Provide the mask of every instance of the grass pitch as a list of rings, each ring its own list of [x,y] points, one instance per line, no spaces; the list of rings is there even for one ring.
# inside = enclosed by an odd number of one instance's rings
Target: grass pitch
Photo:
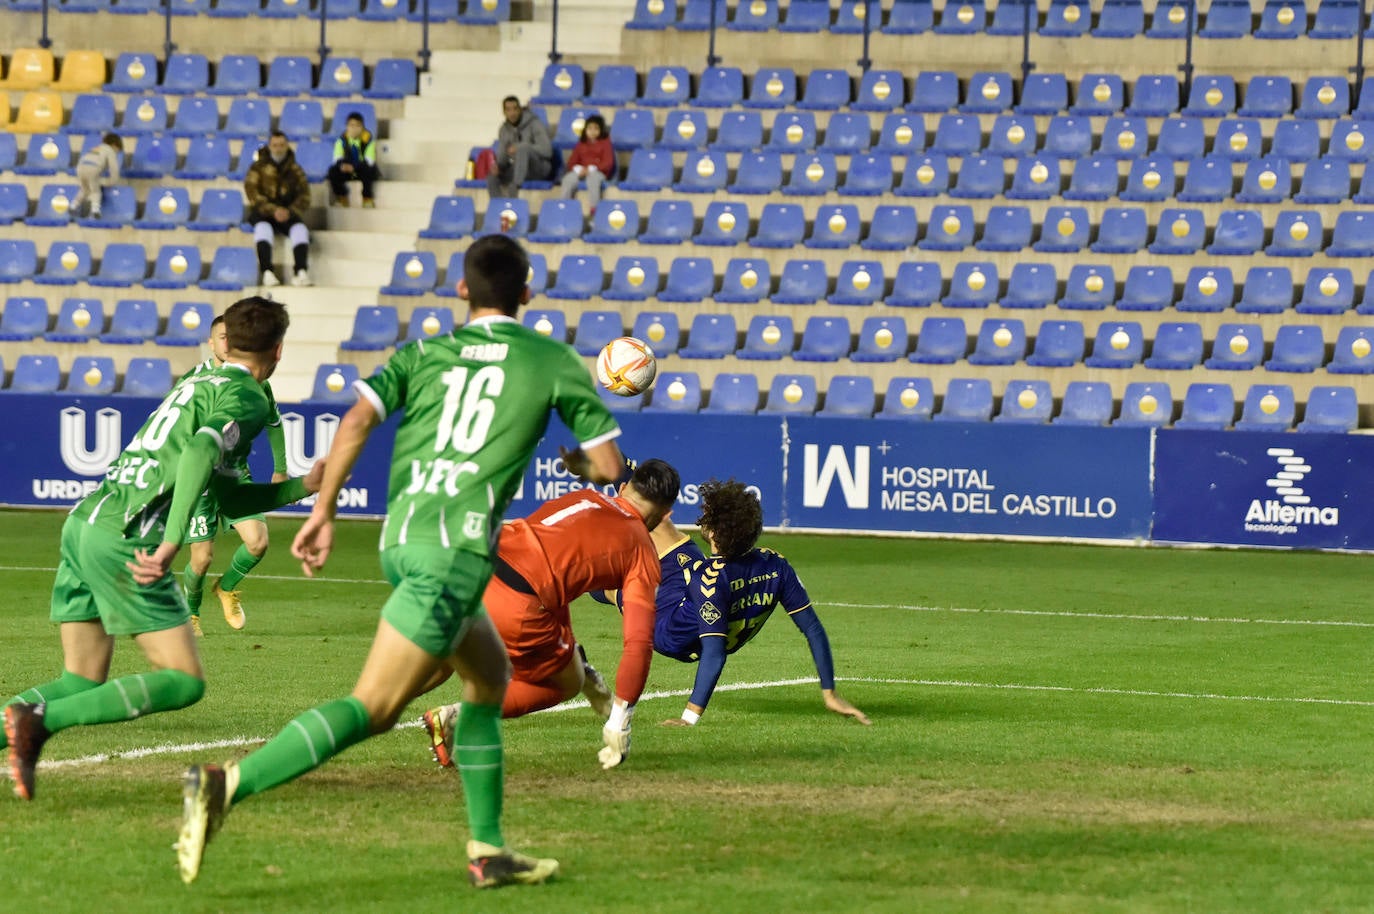
[[[216,761],[246,753],[223,742],[267,738],[300,711],[350,690],[388,589],[378,579],[375,524],[345,523],[325,580],[304,581],[285,550],[296,523],[273,519],[274,550],[244,586],[248,630],[232,633],[206,603],[208,695],[197,707],[119,725],[66,731],[49,742],[34,804],[0,796],[0,910],[44,912],[354,911],[609,912],[1273,912],[1374,910],[1374,683],[1365,675],[1374,642],[1374,620],[1361,581],[1369,559],[1357,556],[766,536],[797,565],[831,637],[841,692],[874,719],[869,729],[825,712],[815,684],[776,684],[814,675],[804,638],[781,616],[729,663],[708,714],[691,730],[655,726],[681,710],[694,668],[656,658],[646,698],[638,708],[632,757],[611,773],[598,769],[599,722],[585,709],[561,710],[507,723],[506,835],[513,845],[560,858],[564,876],[548,886],[479,893],[466,886],[462,846],[467,836],[457,775],[433,767],[419,730],[410,727],[366,742],[301,780],[240,805],[209,849],[199,883],[181,886],[170,847],[179,821],[179,774],[190,761]],[[0,512],[0,691],[7,696],[58,673],[61,649],[46,612],[62,514]],[[619,654],[618,621],[606,607],[580,601],[573,621],[594,662],[609,674]],[[143,668],[133,645],[119,645],[114,674]],[[232,534],[219,540],[218,572],[237,545]]]

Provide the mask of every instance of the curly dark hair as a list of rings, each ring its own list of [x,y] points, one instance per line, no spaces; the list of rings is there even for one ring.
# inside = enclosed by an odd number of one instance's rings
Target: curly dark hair
[[[710,533],[717,553],[727,559],[733,559],[743,555],[753,548],[762,532],[763,522],[761,503],[756,495],[746,489],[744,484],[734,479],[723,481],[713,479],[701,484],[699,491],[702,501],[702,511],[696,522],[703,530]]]

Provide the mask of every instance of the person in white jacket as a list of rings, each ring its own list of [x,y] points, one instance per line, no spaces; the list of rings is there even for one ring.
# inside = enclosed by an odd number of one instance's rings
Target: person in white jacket
[[[121,137],[114,133],[106,133],[99,144],[82,155],[79,161],[76,173],[80,186],[73,204],[73,210],[79,213],[81,205],[89,200],[91,218],[99,218],[101,211],[103,188],[118,183],[123,145]]]

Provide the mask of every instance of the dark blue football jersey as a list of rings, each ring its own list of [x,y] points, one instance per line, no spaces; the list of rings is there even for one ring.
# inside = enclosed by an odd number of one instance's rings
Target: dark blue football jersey
[[[727,654],[733,653],[753,638],[778,606],[790,615],[810,607],[810,598],[792,566],[784,557],[770,549],[756,548],[740,558],[728,561],[716,555],[688,566],[684,579],[685,597],[672,608],[665,604],[661,584],[655,631],[655,649],[660,653],[688,663],[700,657],[700,644],[703,637],[725,637]],[[665,564],[663,583],[667,583],[668,569]]]
[[[684,535],[682,540],[661,556],[661,577],[656,599],[656,609],[659,617],[675,609],[686,599],[688,590],[688,570],[705,559],[704,553],[691,537]]]

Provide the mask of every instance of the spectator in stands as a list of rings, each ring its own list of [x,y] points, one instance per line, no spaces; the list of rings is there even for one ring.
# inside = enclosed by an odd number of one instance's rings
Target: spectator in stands
[[[373,187],[380,175],[376,162],[376,151],[373,137],[366,128],[363,116],[355,111],[347,116],[344,133],[334,140],[334,162],[329,171],[328,178],[336,205],[350,206],[347,185],[348,180],[356,180],[362,183],[362,204],[365,209],[374,207]]]
[[[79,161],[76,172],[80,187],[72,205],[74,211],[79,212],[83,203],[89,200],[91,218],[98,218],[101,213],[103,188],[118,183],[120,175],[120,167],[123,144],[121,137],[114,133],[106,133],[99,144],[83,154]]]
[[[486,176],[491,197],[516,197],[520,188],[526,180],[547,180],[553,176],[553,149],[547,126],[514,96],[508,96],[503,101],[504,120],[499,129],[495,152],[495,169]]]
[[[273,270],[274,235],[287,235],[292,245],[295,270],[291,280],[293,286],[309,286],[311,282],[308,270],[309,231],[303,220],[310,206],[310,191],[307,176],[297,161],[285,135],[277,130],[270,135],[267,145],[259,149],[245,179],[245,192],[251,217],[261,273],[260,284],[265,287],[277,286],[281,282]]]
[[[590,115],[585,122],[580,139],[568,158],[567,171],[561,182],[561,196],[566,200],[574,197],[581,181],[586,180],[588,205],[593,216],[601,197],[603,182],[614,176],[616,159],[603,117],[599,115]]]

